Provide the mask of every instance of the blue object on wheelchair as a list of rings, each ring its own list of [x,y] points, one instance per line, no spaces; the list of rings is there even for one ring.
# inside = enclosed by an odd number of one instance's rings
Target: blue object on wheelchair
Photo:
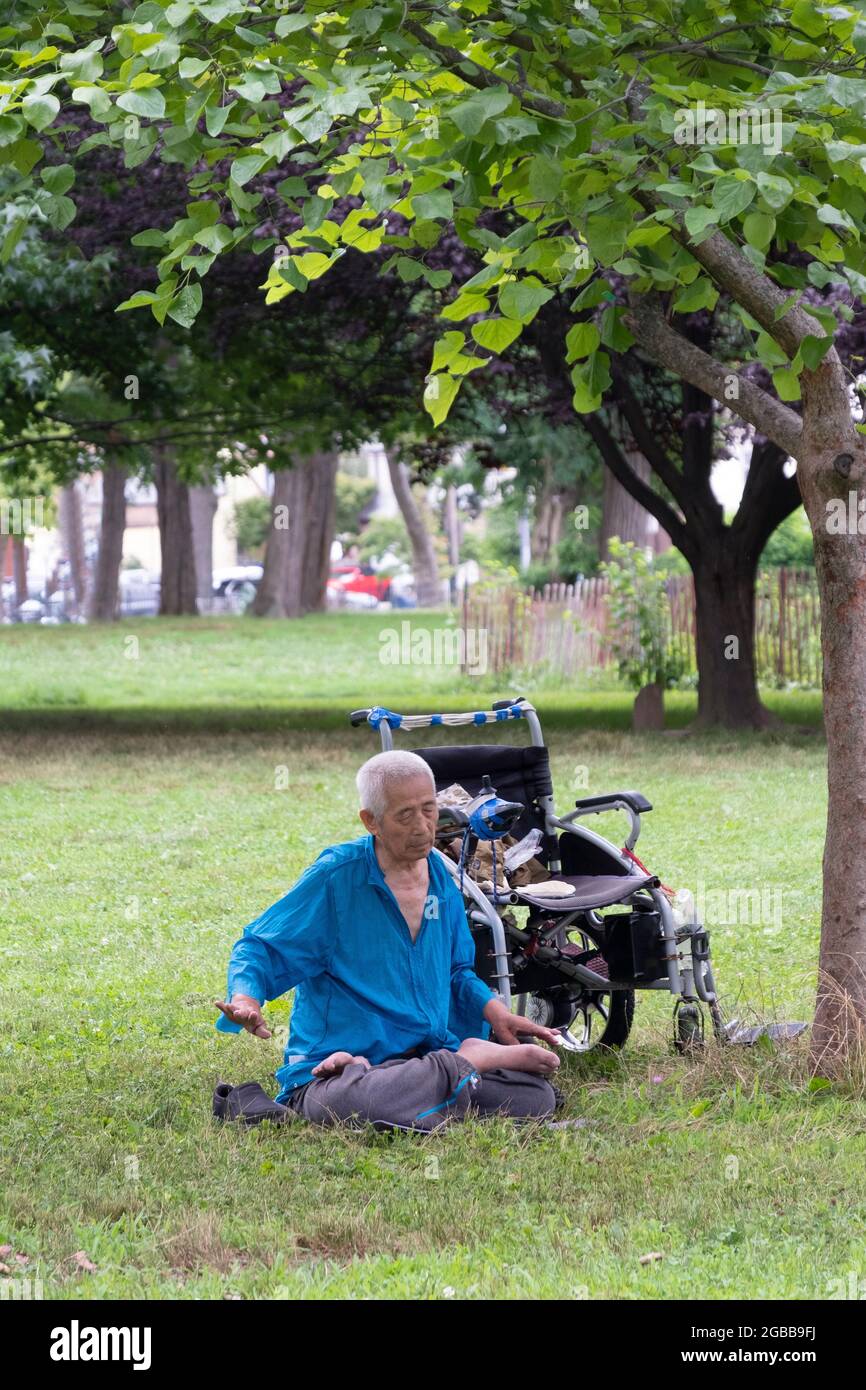
[[[468,812],[468,821],[469,829],[479,840],[494,841],[502,838],[509,833],[525,810],[524,804],[506,801],[498,797],[490,782],[489,776],[484,775],[481,791]]]
[[[507,801],[497,796],[488,775],[483,775],[481,791],[466,811],[467,821],[460,858],[460,885],[462,891],[464,866],[470,837],[493,843],[493,900],[498,902],[496,854],[495,842],[509,833],[525,810],[525,806],[521,803]]]

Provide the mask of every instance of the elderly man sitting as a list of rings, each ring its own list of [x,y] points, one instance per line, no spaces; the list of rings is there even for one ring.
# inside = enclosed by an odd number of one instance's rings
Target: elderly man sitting
[[[284,1064],[275,1073],[282,1086],[275,1103],[255,1084],[218,1087],[213,1108],[219,1116],[246,1119],[301,1117],[322,1124],[348,1121],[425,1131],[470,1114],[503,1113],[522,1118],[550,1116],[561,1098],[549,1080],[560,1059],[546,1047],[517,1041],[519,1032],[559,1046],[559,1034],[514,1014],[474,972],[474,945],[460,893],[433,847],[438,813],[434,780],[427,763],[413,752],[389,751],[370,758],[359,771],[360,817],[369,834],[324,850],[289,892],[247,927],[231,952],[226,1002],[215,1001],[222,1012],[216,1027],[270,1038],[261,1004],[296,989]]]

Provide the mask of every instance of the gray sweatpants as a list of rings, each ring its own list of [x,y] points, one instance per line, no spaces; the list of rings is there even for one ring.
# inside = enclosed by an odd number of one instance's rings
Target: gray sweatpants
[[[503,1114],[517,1119],[546,1118],[554,1113],[557,1097],[549,1081],[540,1074],[501,1068],[478,1073],[463,1054],[442,1048],[420,1057],[393,1058],[372,1067],[353,1062],[335,1076],[313,1079],[290,1094],[285,1104],[301,1117],[321,1125],[355,1122],[351,1127],[370,1123],[381,1129],[399,1128],[428,1132],[473,1115]]]

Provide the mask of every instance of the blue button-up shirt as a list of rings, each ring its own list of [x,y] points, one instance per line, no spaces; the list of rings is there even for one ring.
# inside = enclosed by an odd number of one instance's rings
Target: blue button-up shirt
[[[469,1036],[488,1038],[490,1030],[482,1011],[495,992],[474,973],[475,948],[460,892],[438,854],[428,855],[429,897],[415,942],[378,862],[371,834],[324,850],[288,893],[247,926],[233,948],[228,970],[227,999],[240,992],[263,1002],[296,990],[283,1066],[275,1073],[282,1086],[277,1099],[283,1101],[293,1089],[312,1079],[313,1066],[338,1049],[365,1056],[373,1066],[418,1047],[420,1054],[439,1048],[454,1050]],[[222,1031],[241,1031],[222,1014],[215,1024]]]

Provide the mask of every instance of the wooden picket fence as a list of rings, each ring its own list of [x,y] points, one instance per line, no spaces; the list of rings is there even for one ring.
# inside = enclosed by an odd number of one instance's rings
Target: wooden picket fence
[[[487,669],[496,675],[523,670],[576,677],[611,668],[616,663],[607,634],[610,622],[607,599],[611,584],[606,577],[592,577],[571,584],[553,583],[532,592],[513,585],[478,585],[463,592],[463,630],[485,633]],[[821,672],[819,599],[814,571],[776,568],[760,572],[756,588],[755,645],[758,679],[763,683],[779,685],[794,683],[807,687],[821,687]],[[674,576],[666,582],[668,602],[668,642],[680,658],[685,672],[695,674],[695,596],[692,575]]]

